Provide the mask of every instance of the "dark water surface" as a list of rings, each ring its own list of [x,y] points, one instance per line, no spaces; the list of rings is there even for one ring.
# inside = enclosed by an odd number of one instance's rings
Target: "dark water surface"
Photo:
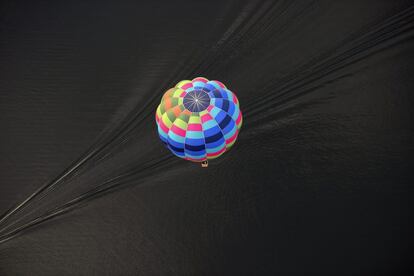
[[[414,80],[414,3],[410,1],[150,1],[4,1],[0,5],[0,256],[0,275],[400,275],[409,272],[414,246],[413,232]],[[163,92],[181,80],[197,76],[220,80],[238,95],[244,115],[244,124],[235,147],[204,170],[195,164],[174,158],[158,139],[155,125],[154,112]]]

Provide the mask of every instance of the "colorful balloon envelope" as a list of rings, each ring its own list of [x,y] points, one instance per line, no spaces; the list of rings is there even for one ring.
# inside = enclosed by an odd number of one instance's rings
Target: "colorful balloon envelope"
[[[221,82],[200,77],[190,80],[184,80],[180,82],[174,87],[165,92],[159,105],[156,112],[156,120],[160,139],[172,153],[181,158],[196,162],[205,162],[210,159],[217,158],[232,147],[236,140],[242,124],[242,115],[239,106],[239,102],[236,96]]]

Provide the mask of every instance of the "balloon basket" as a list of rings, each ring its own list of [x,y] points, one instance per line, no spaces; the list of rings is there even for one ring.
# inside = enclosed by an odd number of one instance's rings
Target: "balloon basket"
[[[201,162],[201,167],[205,168],[208,167],[208,161],[206,160]]]

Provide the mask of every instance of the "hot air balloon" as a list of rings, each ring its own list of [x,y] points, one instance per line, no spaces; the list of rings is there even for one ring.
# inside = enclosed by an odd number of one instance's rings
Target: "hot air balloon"
[[[208,167],[208,160],[219,157],[233,146],[236,140],[242,124],[242,115],[239,106],[239,102],[235,94],[228,89],[223,83],[215,80],[209,80],[202,77],[198,77],[191,80],[185,80],[181,81],[173,88],[166,91],[156,111],[156,122],[160,139],[171,152],[178,157],[191,161],[201,163],[202,167]]]

